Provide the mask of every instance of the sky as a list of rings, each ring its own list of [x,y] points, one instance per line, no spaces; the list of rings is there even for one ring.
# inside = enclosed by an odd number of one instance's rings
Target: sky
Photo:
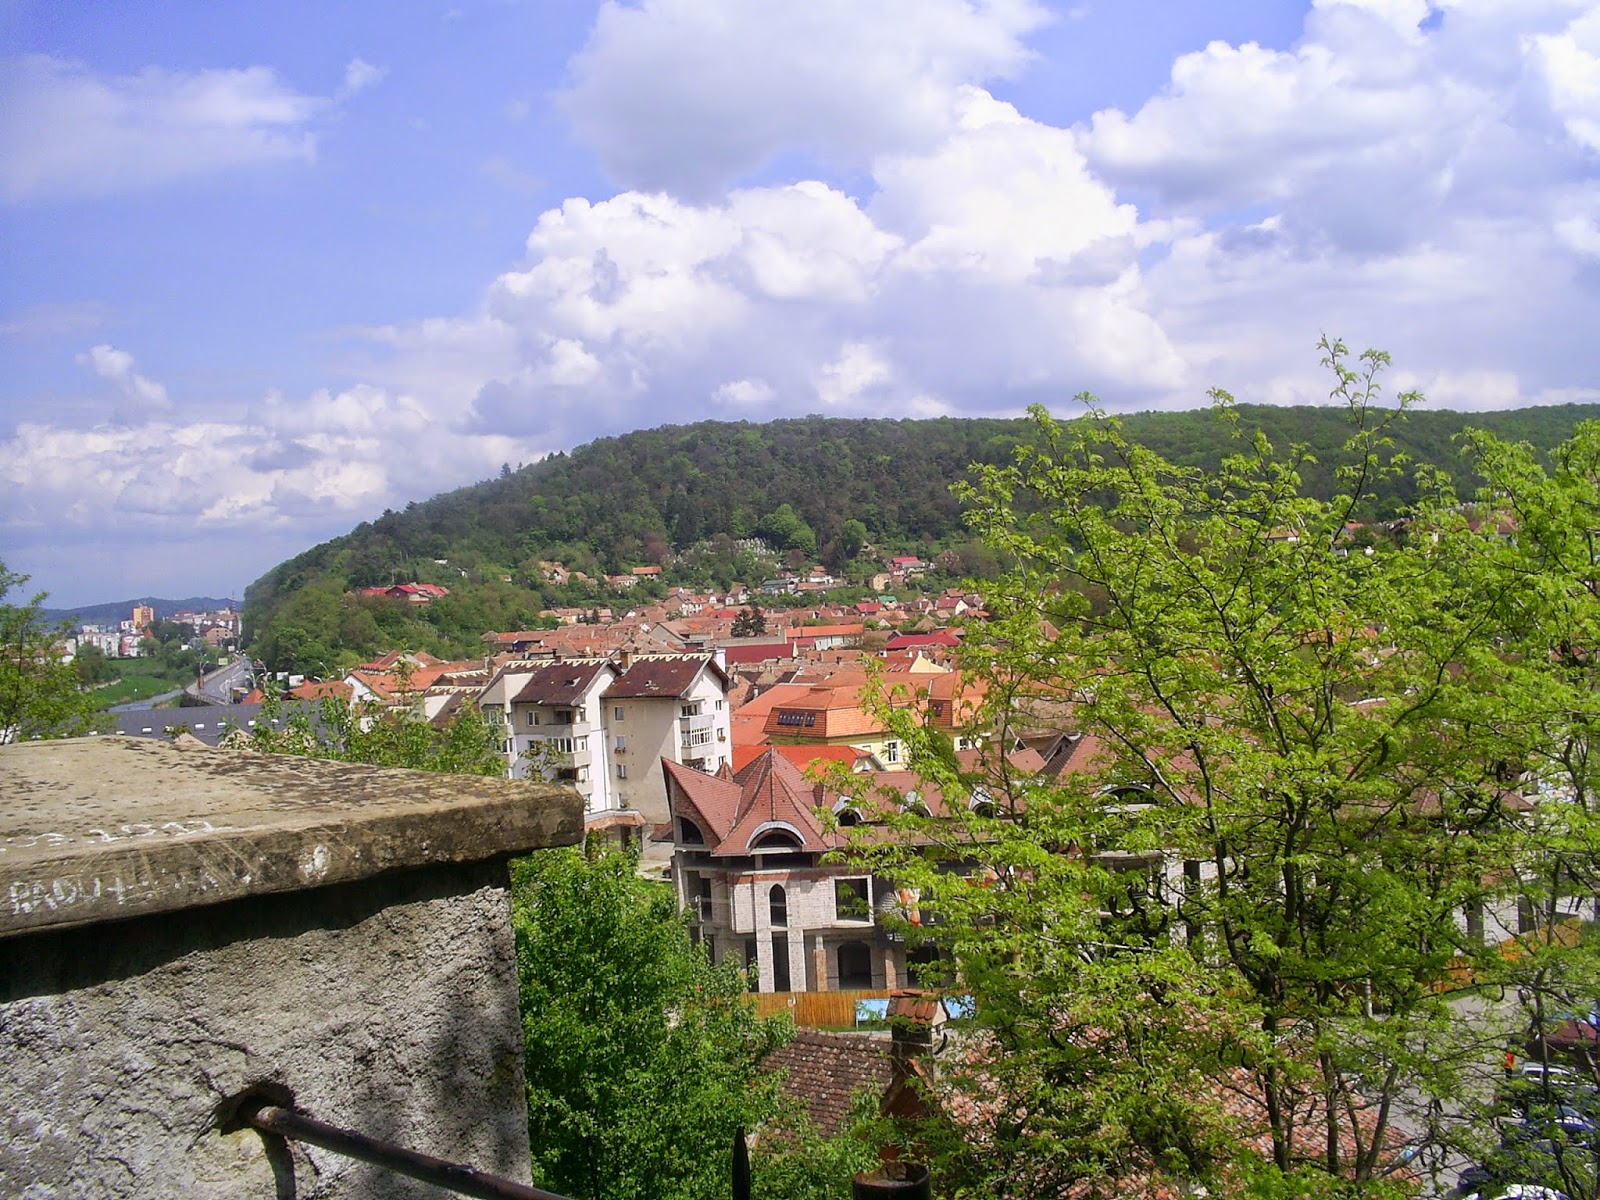
[[[1216,386],[1247,402],[1320,403],[1331,387],[1315,346],[1323,334],[1392,354],[1389,384],[1459,410],[1600,399],[1600,0],[523,0],[0,3],[0,560],[63,606],[141,595],[232,595],[281,560],[384,512],[605,435],[676,422],[821,414],[903,417],[1018,414],[1034,402],[1071,415],[1086,391],[1111,411],[1199,407]]]

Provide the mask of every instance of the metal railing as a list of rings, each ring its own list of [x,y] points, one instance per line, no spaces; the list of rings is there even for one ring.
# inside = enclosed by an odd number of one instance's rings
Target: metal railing
[[[239,1119],[262,1132],[313,1145],[332,1152],[372,1164],[478,1200],[567,1200],[558,1194],[532,1187],[467,1166],[424,1154],[350,1130],[337,1127],[281,1106],[266,1103],[241,1109]]]
[[[470,1166],[445,1160],[318,1120],[306,1114],[264,1099],[246,1102],[237,1110],[237,1122],[284,1139],[309,1144],[478,1200],[569,1200],[561,1195],[485,1172]],[[731,1165],[732,1200],[751,1200],[750,1169],[745,1132],[742,1126],[735,1133]]]

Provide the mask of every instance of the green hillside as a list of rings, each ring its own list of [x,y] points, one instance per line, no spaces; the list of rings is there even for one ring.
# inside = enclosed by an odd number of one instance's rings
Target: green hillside
[[[483,630],[531,626],[543,606],[605,602],[601,590],[546,584],[537,564],[555,559],[595,577],[647,563],[665,563],[667,584],[723,586],[736,579],[753,584],[772,567],[733,542],[759,536],[780,556],[825,562],[837,572],[863,578],[872,564],[854,555],[863,536],[881,550],[961,550],[959,568],[980,575],[993,564],[982,548],[972,546],[949,486],[974,463],[1004,461],[1031,431],[1027,421],[990,419],[885,420],[811,417],[762,423],[701,422],[602,439],[502,476],[387,513],[274,568],[246,590],[246,637],[269,664],[321,671],[378,650],[401,644],[445,654],[477,654]],[[1397,429],[1396,446],[1418,461],[1451,466],[1458,458],[1451,439],[1469,424],[1545,448],[1560,443],[1578,420],[1600,418],[1600,405],[1546,407],[1478,414],[1414,410]],[[1263,431],[1275,443],[1305,442],[1320,459],[1306,474],[1310,492],[1326,494],[1347,428],[1341,408],[1242,405],[1239,426]],[[1139,414],[1125,419],[1130,435],[1176,462],[1212,466],[1233,443],[1230,431],[1208,411]],[[415,610],[347,594],[351,588],[412,580],[444,584],[452,595]],[[1398,509],[1411,498],[1402,482],[1383,500]]]

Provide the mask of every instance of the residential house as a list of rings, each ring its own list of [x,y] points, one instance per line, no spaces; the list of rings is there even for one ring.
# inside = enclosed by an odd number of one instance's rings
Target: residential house
[[[670,828],[657,833],[674,839],[673,876],[681,904],[691,914],[693,934],[716,962],[731,956],[753,974],[755,985],[763,992],[847,990],[898,986],[906,977],[904,945],[891,940],[878,921],[878,913],[895,902],[889,887],[867,874],[820,862],[823,856],[846,844],[840,831],[825,832],[816,810],[840,804],[841,798],[804,778],[798,767],[771,749],[738,772],[712,777],[664,760],[660,765],[671,814]]]
[[[729,761],[732,750],[728,675],[720,653],[701,654],[653,654],[619,657],[620,676],[602,692],[603,719],[611,762],[611,785],[619,808],[637,811],[653,824],[667,820],[667,793],[657,764],[661,759],[683,764],[693,770],[715,773]]]
[[[510,777],[515,778],[541,778],[572,784],[583,798],[586,819],[621,809],[611,783],[602,693],[619,677],[619,668],[607,658],[543,663],[515,677],[523,681],[509,702]]]

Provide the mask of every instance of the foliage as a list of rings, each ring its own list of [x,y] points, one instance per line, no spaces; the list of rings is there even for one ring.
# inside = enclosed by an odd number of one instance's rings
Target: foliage
[[[1539,852],[1514,862],[1522,934],[1516,952],[1493,963],[1485,978],[1503,985],[1520,1003],[1509,1044],[1524,1057],[1553,1057],[1600,1089],[1600,1059],[1592,1039],[1562,1050],[1551,1036],[1562,1028],[1592,1028],[1600,998],[1600,945],[1586,919],[1600,891],[1600,790],[1596,787],[1593,731],[1600,726],[1600,685],[1595,650],[1600,644],[1600,592],[1596,572],[1600,503],[1600,423],[1585,422],[1550,455],[1479,432],[1467,436],[1468,451],[1485,485],[1470,504],[1440,515],[1461,525],[1481,521],[1485,536],[1461,542],[1472,551],[1457,567],[1476,590],[1500,598],[1495,688],[1485,699],[1482,722],[1493,725],[1511,763],[1530,769],[1542,801],[1534,816]],[[1550,1184],[1573,1197],[1594,1197],[1600,1147],[1562,1147],[1560,1140],[1543,1155]]]
[[[767,623],[765,615],[759,606],[753,603],[743,608],[735,618],[731,630],[731,637],[757,637],[767,633]]]
[[[984,725],[1007,747],[1023,727],[1064,722],[1085,735],[1071,770],[1052,787],[1012,775],[998,755],[984,778],[962,774],[935,734],[899,718],[913,764],[955,805],[951,818],[897,817],[939,852],[876,840],[877,867],[919,892],[920,928],[978,1001],[976,1053],[949,1085],[968,1098],[967,1120],[943,1157],[952,1180],[1005,1195],[1052,1195],[1069,1186],[1116,1190],[1132,1177],[1247,1178],[1305,1195],[1349,1179],[1374,1188],[1397,1119],[1431,1122],[1473,1091],[1465,1076],[1486,1057],[1478,1028],[1459,1019],[1447,979],[1489,979],[1503,960],[1466,931],[1461,912],[1513,901],[1519,866],[1548,863],[1536,831],[1505,795],[1528,755],[1570,726],[1572,712],[1546,703],[1547,728],[1502,719],[1501,690],[1519,672],[1534,692],[1547,675],[1554,624],[1525,623],[1524,654],[1508,662],[1504,636],[1515,631],[1516,570],[1495,571],[1494,527],[1468,524],[1425,472],[1422,491],[1437,494],[1410,537],[1351,552],[1351,525],[1376,520],[1404,465],[1393,430],[1415,396],[1385,408],[1378,385],[1388,358],[1323,344],[1351,433],[1326,464],[1303,445],[1277,446],[1218,392],[1215,411],[1233,446],[1213,470],[1181,465],[1130,439],[1123,423],[1102,414],[1062,427],[1041,411],[1012,465],[982,468],[965,494],[974,526],[1013,566],[986,597],[995,620],[965,643],[962,665],[989,686]],[[1319,498],[1306,484],[1313,470],[1333,481]]]
[[[365,657],[402,643],[449,657],[477,653],[483,631],[532,627],[542,607],[609,603],[600,586],[549,584],[538,570],[540,560],[558,560],[595,578],[660,558],[670,582],[703,587],[758,582],[763,562],[734,542],[764,528],[778,536],[773,551],[819,556],[834,569],[865,580],[869,563],[850,560],[868,531],[880,551],[931,554],[948,545],[961,550],[960,573],[987,577],[1004,564],[970,542],[949,484],[975,464],[1002,464],[1036,432],[1026,421],[985,419],[881,420],[811,418],[761,424],[704,422],[608,437],[490,481],[391,512],[281,564],[249,587],[244,605],[245,633],[253,653],[274,668],[326,674],[341,650]],[[1128,418],[1127,433],[1175,463],[1213,468],[1232,447],[1226,430],[1197,413],[1151,413]],[[1316,459],[1329,461],[1345,435],[1336,409],[1257,406],[1240,411],[1276,443],[1302,442],[1317,448]],[[1550,448],[1566,436],[1578,416],[1595,416],[1596,408],[1550,407],[1476,417],[1491,428]],[[1443,462],[1466,419],[1456,413],[1421,414],[1396,435],[1418,461]],[[410,607],[348,594],[351,588],[411,580],[447,585],[453,594],[438,603]],[[1306,461],[1302,466],[1307,493],[1326,499],[1335,483],[1324,461]],[[1382,482],[1381,506],[1396,510],[1417,496],[1408,477],[1392,477]]]
[[[791,1100],[763,1130],[752,1157],[752,1192],[755,1200],[850,1200],[852,1175],[871,1169],[878,1161],[877,1147],[892,1138],[892,1131],[878,1115],[879,1096],[867,1088],[854,1097],[839,1133],[824,1137]]]
[[[21,605],[4,602],[5,596],[27,583],[28,577],[11,572],[0,562],[0,744],[16,740],[77,736],[99,728],[93,698],[83,689],[73,665],[62,660],[60,643],[66,631],[45,624],[39,612],[46,595],[39,593]]]
[[[332,696],[319,701],[314,716],[307,706],[296,706],[277,724],[283,709],[277,700],[269,697],[248,736],[253,747],[262,751],[384,766],[493,777],[505,775],[506,767],[499,727],[475,706],[466,706],[441,729],[403,710],[386,709],[373,703],[353,704]]]
[[[530,1130],[536,1178],[545,1186],[584,1200],[669,1200],[726,1194],[734,1130],[758,1126],[776,1111],[776,1082],[756,1070],[761,1059],[782,1044],[792,1030],[786,1019],[761,1019],[746,999],[744,975],[730,962],[715,966],[692,944],[670,888],[638,877],[636,857],[619,851],[552,850],[514,863],[514,908],[526,1052]]]

